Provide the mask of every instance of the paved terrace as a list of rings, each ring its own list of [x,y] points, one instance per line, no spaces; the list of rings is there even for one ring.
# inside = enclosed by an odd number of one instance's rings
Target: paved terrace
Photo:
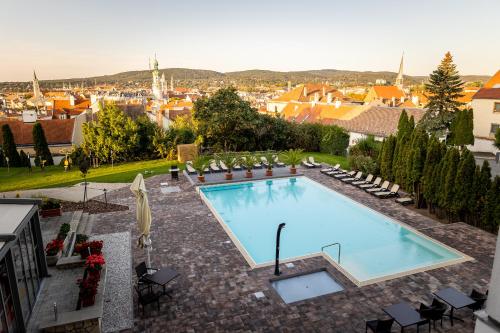
[[[145,317],[141,317],[137,309],[137,301],[134,295],[134,332],[251,332],[364,332],[365,320],[384,316],[381,308],[404,300],[416,307],[422,301],[429,302],[432,297],[431,293],[443,287],[451,286],[468,293],[473,287],[485,292],[489,281],[495,246],[495,236],[462,223],[444,225],[398,205],[389,199],[381,200],[351,186],[321,174],[316,170],[299,170],[307,176],[362,203],[401,221],[446,244],[477,259],[476,260],[395,279],[358,288],[322,258],[313,258],[294,262],[295,268],[281,268],[284,274],[324,267],[346,288],[342,292],[286,305],[274,291],[268,281],[273,275],[273,267],[251,270],[245,260],[200,198],[191,184],[183,175],[178,183],[182,192],[161,194],[160,182],[171,182],[167,174],[146,179],[153,216],[152,237],[154,249],[152,255],[154,266],[173,266],[181,275],[172,286],[174,290],[173,299],[164,298],[159,312],[154,306],[149,306]],[[131,210],[97,215],[92,232],[99,234],[131,231],[132,241],[132,259],[134,266],[145,259],[144,251],[135,247],[135,241],[139,235],[135,226],[135,208],[134,197],[127,187],[109,194],[111,202],[130,206]],[[461,310],[456,313],[465,319],[465,323],[458,323],[451,329],[449,320],[445,320],[444,329],[437,328],[437,332],[473,332],[474,326],[470,310]],[[253,293],[263,291],[265,298],[257,299]],[[395,324],[393,331],[399,331],[399,327]]]

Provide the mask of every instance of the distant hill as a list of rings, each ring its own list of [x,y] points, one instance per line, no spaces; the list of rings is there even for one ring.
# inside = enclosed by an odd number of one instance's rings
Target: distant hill
[[[374,83],[378,79],[383,79],[389,82],[394,82],[397,73],[387,71],[356,71],[329,69],[294,71],[285,72],[255,69],[251,70],[228,72],[224,73],[210,70],[179,68],[167,68],[159,70],[169,83],[172,76],[177,84],[191,86],[202,83],[206,85],[211,83],[253,86],[261,84],[269,84],[286,85],[288,80],[295,84],[309,82],[317,82],[328,81],[333,84],[338,83],[351,84],[363,84]],[[87,85],[98,83],[127,84],[135,82],[150,82],[152,73],[148,70],[120,72],[116,74],[82,78],[76,78],[52,80],[41,80],[41,87],[54,87],[66,83],[79,83],[83,82]],[[427,80],[427,76],[405,76],[405,84],[417,84]],[[0,82],[0,88],[26,87],[26,82]],[[465,81],[486,81],[490,77],[479,75],[466,75],[461,78]]]

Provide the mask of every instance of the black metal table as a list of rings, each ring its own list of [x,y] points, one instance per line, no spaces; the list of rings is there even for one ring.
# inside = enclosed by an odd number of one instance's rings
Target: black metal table
[[[172,180],[179,180],[179,170],[176,166],[174,169],[174,167],[170,169],[171,177]]]
[[[157,271],[152,274],[144,275],[144,279],[152,283],[162,286],[164,294],[168,295],[167,291],[166,290],[166,285],[179,276],[179,273],[174,270],[174,269],[167,267],[163,267]]]
[[[421,325],[428,324],[429,326],[429,333],[431,329],[429,320],[424,318],[413,308],[408,304],[403,302],[401,303],[395,304],[383,309],[383,311],[396,321],[401,327],[401,332],[404,332],[404,328],[415,325],[417,325],[417,333]]]
[[[475,303],[473,299],[453,288],[449,287],[450,288],[443,289],[439,291],[434,293],[435,296],[442,300],[446,303],[450,305],[451,309],[449,315],[446,315],[450,317],[451,326],[453,326],[453,320],[455,319],[463,322],[463,319],[454,316],[454,309],[460,309],[466,307]]]

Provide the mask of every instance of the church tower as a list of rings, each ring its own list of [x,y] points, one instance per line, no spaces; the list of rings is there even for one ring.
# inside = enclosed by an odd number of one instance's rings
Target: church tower
[[[401,59],[401,60],[398,74],[396,78],[395,85],[396,86],[400,89],[403,90],[403,70],[404,52],[401,58]]]
[[[44,105],[44,100],[39,86],[39,82],[37,78],[36,73],[37,72],[33,71],[33,78],[32,82],[33,86],[33,101],[36,108],[38,109],[38,105]]]
[[[160,79],[158,67],[158,62],[156,58],[156,53],[152,65],[153,69],[152,70],[152,93],[154,97],[155,100],[159,100],[163,99],[163,92],[162,92]],[[150,66],[151,68],[151,63]]]

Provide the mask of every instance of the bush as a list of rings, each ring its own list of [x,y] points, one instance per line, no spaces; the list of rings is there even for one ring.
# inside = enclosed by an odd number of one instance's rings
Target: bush
[[[381,147],[381,143],[376,141],[375,140],[374,136],[370,135],[365,138],[359,139],[349,150],[350,155],[361,155],[368,156],[374,159],[378,157]]]
[[[349,144],[349,134],[343,129],[337,126],[324,126],[320,146],[320,151],[334,155],[340,155],[345,156],[347,148]]]
[[[361,171],[366,174],[377,174],[378,172],[378,167],[376,162],[372,157],[363,155],[350,155],[348,159],[350,165],[352,169],[355,169]]]
[[[63,223],[60,228],[59,231],[57,238],[63,240],[65,239],[70,230],[70,225],[67,223]]]

